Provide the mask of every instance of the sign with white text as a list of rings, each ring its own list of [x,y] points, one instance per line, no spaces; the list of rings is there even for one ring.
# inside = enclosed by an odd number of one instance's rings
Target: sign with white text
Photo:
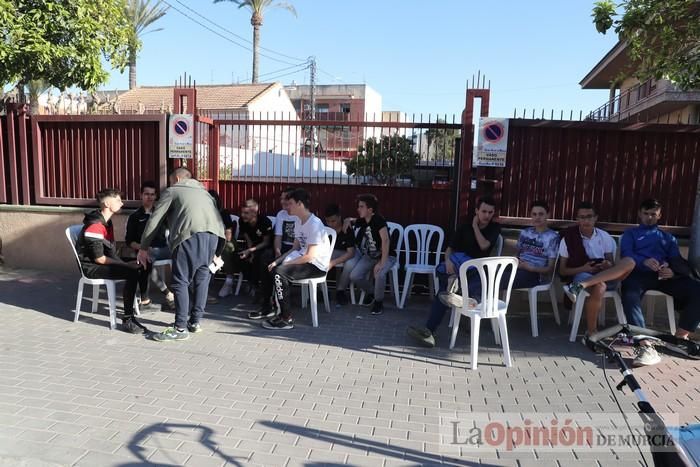
[[[170,116],[169,128],[168,158],[176,158],[180,159],[193,157],[193,139],[194,119],[192,114],[174,114]]]
[[[505,167],[508,142],[508,119],[483,117],[480,117],[475,166],[492,167]]]

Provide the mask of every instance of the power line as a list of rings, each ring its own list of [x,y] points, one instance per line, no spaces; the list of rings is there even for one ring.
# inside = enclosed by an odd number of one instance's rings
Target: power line
[[[231,35],[247,43],[252,45],[252,41],[246,38],[235,33],[229,29],[220,25],[192,8],[179,0],[174,0],[183,7],[190,11],[204,20]],[[297,61],[303,61],[300,58],[287,55],[265,47],[259,46],[260,49],[267,51],[276,55]]]
[[[294,71],[282,74],[282,75],[265,78],[268,80],[276,80],[283,77],[295,74],[301,72],[305,71],[305,69],[300,69]]]
[[[270,72],[264,73],[259,75],[259,77],[263,77],[269,75],[274,75],[294,68],[298,68],[300,69],[296,71],[300,71],[309,67],[309,63],[307,62],[301,64],[285,68]]]
[[[175,7],[166,0],[163,0],[164,3],[174,10],[197,24],[227,41],[244,49],[252,52],[252,49],[244,45],[240,44],[229,37],[222,34],[206,25],[184,12]],[[275,61],[288,65],[299,65],[298,63],[296,64],[263,54],[259,52],[259,55],[269,59]]]

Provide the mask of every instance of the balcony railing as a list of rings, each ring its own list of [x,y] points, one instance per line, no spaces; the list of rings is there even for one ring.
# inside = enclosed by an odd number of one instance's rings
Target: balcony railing
[[[639,106],[652,97],[657,95],[669,89],[670,83],[665,82],[667,85],[662,85],[654,79],[649,79],[630,88],[616,96],[605,104],[589,113],[587,117],[588,120],[601,121],[620,120],[628,117],[636,113]]]

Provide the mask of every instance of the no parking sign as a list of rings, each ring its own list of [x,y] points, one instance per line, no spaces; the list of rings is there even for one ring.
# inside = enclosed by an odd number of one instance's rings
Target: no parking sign
[[[193,126],[194,120],[192,114],[174,114],[170,116],[169,133],[169,141],[168,150],[169,158],[193,158]]]
[[[508,119],[482,117],[480,119],[477,145],[477,152],[475,166],[498,167],[505,167],[508,142]]]

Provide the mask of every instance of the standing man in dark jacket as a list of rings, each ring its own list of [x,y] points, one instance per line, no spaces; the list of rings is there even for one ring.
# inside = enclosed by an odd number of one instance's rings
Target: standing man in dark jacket
[[[225,243],[224,226],[213,198],[198,181],[193,179],[190,171],[183,166],[174,170],[170,176],[170,187],[164,191],[145,227],[138,256],[139,262],[146,263],[149,259],[148,251],[163,222],[167,222],[169,230],[169,244],[172,254],[173,278],[172,289],[175,295],[176,317],[174,327],[165,329],[162,333],[153,336],[158,341],[184,340],[189,338],[189,332],[201,332],[200,320],[204,311],[211,274],[208,266],[215,258],[220,256]],[[192,312],[192,316],[188,319],[190,308],[189,288],[191,284],[194,290]]]
[[[81,267],[86,277],[94,279],[126,280],[123,292],[124,312],[122,327],[124,331],[136,334],[143,331],[134,318],[134,301],[137,284],[148,280],[145,270],[134,262],[127,263],[118,257],[115,250],[115,239],[111,217],[122,209],[123,204],[119,191],[108,188],[97,193],[96,198],[101,208],[85,214],[84,225],[78,236],[76,245]]]

